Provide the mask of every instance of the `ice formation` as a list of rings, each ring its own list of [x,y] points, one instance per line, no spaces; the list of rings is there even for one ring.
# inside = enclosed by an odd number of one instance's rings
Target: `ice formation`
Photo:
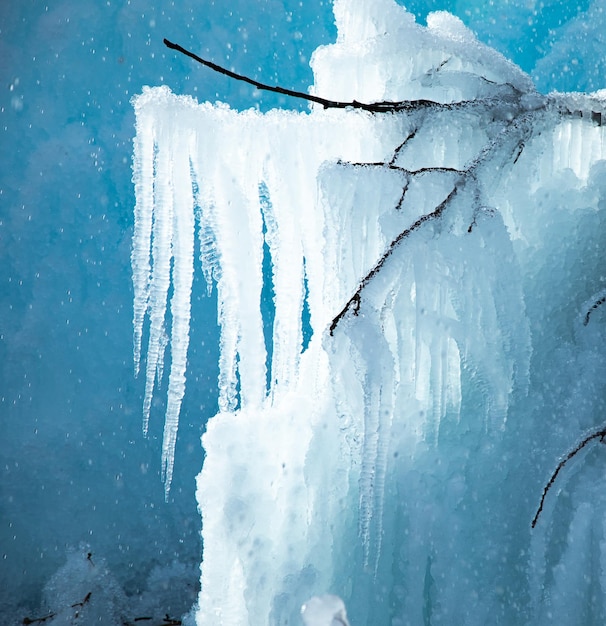
[[[201,263],[209,289],[216,283],[221,339],[218,415],[211,419],[202,440],[207,456],[197,485],[203,520],[204,551],[197,625],[299,624],[306,599],[332,592],[344,599],[353,624],[548,624],[567,613],[566,623],[602,623],[606,612],[606,498],[602,483],[606,455],[594,446],[578,460],[547,499],[543,516],[533,532],[529,526],[543,487],[558,459],[583,433],[601,423],[604,392],[603,323],[604,264],[600,250],[606,199],[606,109],[604,97],[537,93],[527,75],[482,43],[456,18],[442,11],[430,15],[425,29],[392,0],[334,0],[338,42],[318,49],[312,60],[315,94],[338,101],[399,102],[390,113],[312,108],[310,113],[237,111],[174,95],[165,87],[145,90],[135,101],[137,120],[134,172],[137,199],[133,260],[135,295],[135,362],[139,364],[145,314],[150,318],[146,368],[145,421],[167,343],[171,351],[163,459],[169,489],[185,369],[196,230]],[[261,295],[265,284],[274,292],[272,337],[265,337]],[[303,341],[304,311],[309,311],[310,342]],[[264,255],[270,255],[271,272],[263,272]]]
[[[302,606],[301,612],[305,626],[350,626],[347,619],[346,610],[343,601],[337,596],[327,594],[322,596],[315,596],[309,600]]]

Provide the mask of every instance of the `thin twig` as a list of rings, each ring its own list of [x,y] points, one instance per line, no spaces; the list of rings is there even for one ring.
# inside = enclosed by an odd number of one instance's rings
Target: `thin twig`
[[[554,483],[560,471],[568,461],[572,458],[584,447],[592,440],[599,438],[603,441],[606,436],[606,428],[603,428],[588,436],[579,443],[574,449],[569,452],[565,458],[561,460],[545,487],[544,487],[540,502],[538,509],[531,523],[532,528],[535,528],[539,517],[543,509],[545,499],[548,492]]]
[[[593,304],[588,310],[586,313],[583,323],[584,326],[587,326],[589,323],[591,315],[593,311],[600,307],[600,306],[606,302],[606,296],[604,296],[600,298],[595,302]]]
[[[396,165],[391,162],[352,162],[339,159],[336,163],[338,165],[356,168],[374,168],[387,169],[401,172],[410,176],[419,175],[429,173],[445,173],[464,174],[468,172],[467,168],[463,170],[452,167],[442,166],[427,166],[414,170],[410,170],[406,168]]]
[[[261,90],[269,91],[319,104],[326,108],[351,109],[359,109],[374,113],[380,113],[417,110],[421,108],[437,108],[450,109],[475,103],[472,101],[465,101],[454,103],[441,103],[425,99],[398,101],[384,101],[372,103],[363,103],[355,100],[351,101],[336,101],[298,91],[265,84],[227,69],[203,58],[177,44],[170,41],[165,38],[163,43],[169,48],[175,50],[191,58],[201,64],[217,72],[239,81],[247,83]]]
[[[90,600],[92,593],[93,592],[88,592],[84,599],[80,602],[75,603],[71,605],[71,609],[79,606],[82,607]]]
[[[418,127],[415,127],[396,149],[395,149],[389,164],[391,166],[395,165],[397,159],[400,153],[409,141],[411,141],[416,135],[418,131]]]
[[[457,186],[455,186],[445,199],[431,212],[420,217],[410,226],[399,234],[390,244],[379,260],[360,282],[356,291],[346,304],[339,314],[333,319],[329,327],[329,332],[331,337],[341,320],[353,306],[353,314],[357,315],[360,307],[361,297],[361,292],[380,270],[387,260],[402,241],[420,227],[423,223],[440,217],[444,210],[457,192]]]
[[[56,613],[51,613],[46,616],[38,618],[33,618],[25,617],[22,622],[22,624],[26,625],[30,625],[36,623],[42,623],[56,616]]]

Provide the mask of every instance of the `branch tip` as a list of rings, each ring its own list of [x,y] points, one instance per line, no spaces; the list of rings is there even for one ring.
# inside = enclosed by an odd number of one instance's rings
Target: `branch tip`
[[[540,501],[539,506],[531,523],[531,526],[534,530],[544,506],[545,499],[549,490],[553,485],[560,471],[568,461],[574,457],[578,452],[594,439],[599,438],[601,443],[603,443],[606,436],[606,428],[601,428],[601,429],[587,436],[559,462],[554,472],[545,486]]]

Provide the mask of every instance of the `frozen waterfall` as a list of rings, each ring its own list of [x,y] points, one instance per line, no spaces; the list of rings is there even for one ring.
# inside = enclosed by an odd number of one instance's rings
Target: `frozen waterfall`
[[[606,454],[596,442],[571,462],[548,495],[537,528],[530,526],[543,489],[560,458],[587,432],[602,425],[606,376],[603,309],[606,269],[601,251],[606,207],[606,99],[601,95],[538,95],[527,75],[478,40],[458,19],[444,12],[430,14],[426,28],[391,0],[334,0],[339,39],[313,54],[314,94],[340,101],[400,103],[384,113],[313,106],[309,113],[237,111],[172,94],[167,87],[147,89],[136,100],[134,179],[137,199],[133,253],[135,364],[146,354],[144,420],[147,425],[156,380],[162,378],[165,349],[170,345],[168,396],[163,451],[166,485],[169,490],[187,355],[192,278],[198,255],[209,289],[216,285],[221,339],[218,415],[210,420],[203,441],[206,457],[196,491],[203,520],[202,588],[195,618],[198,625],[301,624],[301,608],[310,597],[334,593],[344,600],[351,625],[564,623],[600,624],[606,619]],[[274,290],[272,336],[267,338],[260,297],[265,284]],[[267,254],[272,272],[262,271]]]

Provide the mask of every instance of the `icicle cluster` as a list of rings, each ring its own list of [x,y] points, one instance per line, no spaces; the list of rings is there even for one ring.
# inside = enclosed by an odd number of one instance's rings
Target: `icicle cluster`
[[[271,375],[273,394],[287,388],[297,375],[302,343],[302,313],[304,302],[304,279],[314,286],[322,280],[321,255],[324,221],[316,212],[317,174],[322,163],[338,159],[359,160],[361,146],[376,159],[382,158],[374,132],[376,125],[368,115],[352,114],[347,123],[348,131],[344,136],[338,113],[331,111],[310,115],[276,112],[264,116],[251,110],[240,115],[226,107],[198,106],[192,99],[173,96],[166,87],[145,90],[135,101],[137,137],[135,142],[134,177],[137,198],[132,259],[134,291],[135,369],[139,368],[144,317],[149,311],[150,323],[144,407],[144,431],[148,423],[155,380],[162,377],[163,357],[168,340],[166,326],[167,294],[172,283],[170,343],[172,354],[163,450],[166,487],[170,488],[179,410],[184,391],[193,264],[195,220],[199,231],[202,266],[210,288],[216,280],[218,292],[218,318],[222,329],[219,383],[219,406],[221,411],[261,406],[266,396],[266,353],[260,304],[262,284],[263,224],[271,258],[275,313]],[[313,289],[307,302],[314,327],[322,328],[335,308]],[[292,193],[290,183],[296,181],[297,193]],[[397,120],[387,120],[383,126],[397,124]]]

